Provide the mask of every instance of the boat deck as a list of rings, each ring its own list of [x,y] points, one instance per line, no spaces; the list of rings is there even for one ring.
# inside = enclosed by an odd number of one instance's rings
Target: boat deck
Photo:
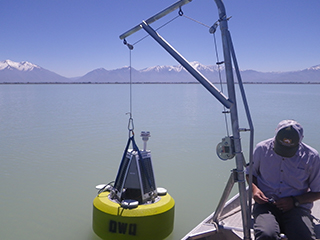
[[[226,206],[223,211],[220,223],[223,227],[223,229],[216,230],[215,224],[210,223],[213,216],[213,213],[209,216],[201,223],[196,227],[188,234],[180,240],[238,240],[243,239],[242,221],[240,207],[240,203],[239,198],[234,198],[226,204]],[[315,202],[312,210],[312,214],[315,218],[314,220],[317,239],[320,239],[320,200]],[[252,228],[251,231],[252,239],[254,239]]]

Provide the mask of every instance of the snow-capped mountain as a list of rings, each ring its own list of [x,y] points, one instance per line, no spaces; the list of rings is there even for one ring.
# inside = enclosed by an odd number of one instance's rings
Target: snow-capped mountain
[[[181,65],[173,66],[161,66],[157,65],[159,66],[149,67],[141,70],[141,72],[164,72],[166,71],[171,72],[176,72],[187,71]],[[196,69],[201,72],[216,72],[218,71],[218,67],[214,66],[207,66],[195,61],[196,62],[190,62],[190,65]]]
[[[316,65],[316,66],[311,67],[306,70],[316,70],[314,71],[320,70],[320,65]]]
[[[10,60],[8,60],[0,62],[0,71],[5,69],[10,70],[15,69],[21,71],[31,71],[35,68],[41,69],[40,68],[40,67],[34,64],[30,63],[26,61],[18,63],[19,62],[14,62]]]
[[[172,71],[176,72],[180,72],[182,68],[177,67],[173,66],[161,66],[157,65],[159,66],[150,67],[142,69],[141,72],[151,72],[149,71],[155,72]]]
[[[130,82],[130,69],[128,66],[112,70],[108,70],[101,68],[94,70],[79,78],[66,78],[28,62],[21,62],[19,63],[8,60],[0,62],[0,83],[68,83],[72,82],[83,83],[126,83]],[[242,79],[244,83],[303,83],[320,83],[320,65],[317,65],[300,71],[284,72],[260,72],[252,70],[247,70],[241,71]],[[135,83],[189,83],[198,82],[180,65],[174,66],[156,66],[137,70],[132,68],[131,81]],[[224,67],[220,64],[220,69],[217,66],[207,66],[197,62],[191,62],[190,64],[205,76],[210,81],[216,83],[220,81],[219,76],[219,70],[220,70],[223,82],[225,81]]]
[[[243,82],[258,83],[289,83],[293,82],[306,83],[313,83],[315,82],[320,83],[320,65],[303,70],[288,72],[260,72],[252,70],[245,70],[241,71],[241,74]],[[175,66],[156,66],[147,68],[140,70],[132,69],[132,82],[157,83],[157,82],[166,83],[172,82],[187,83],[197,82],[180,64]],[[120,83],[129,82],[129,67],[125,67],[119,69],[102,71],[101,69],[94,70],[79,79],[81,82],[105,82]],[[219,73],[220,70],[223,82],[225,81],[224,65],[221,65],[219,70],[217,66],[207,66],[197,62],[189,63],[205,76],[210,82],[220,82]]]
[[[9,60],[4,61],[0,62],[0,83],[44,83],[48,82],[53,83],[69,82],[68,78],[66,78],[55,73],[40,67],[36,65],[26,61],[22,62],[16,62]]]

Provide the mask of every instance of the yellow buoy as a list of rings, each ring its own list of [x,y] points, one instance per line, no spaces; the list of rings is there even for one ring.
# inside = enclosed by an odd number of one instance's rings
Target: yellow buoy
[[[174,211],[175,203],[173,198],[168,194],[166,189],[162,188],[156,188],[151,159],[151,154],[149,150],[146,150],[146,142],[150,136],[150,132],[142,132],[141,135],[144,142],[144,149],[140,151],[134,140],[134,136],[130,137],[123,155],[115,182],[114,186],[102,184],[95,187],[100,190],[99,191],[93,202],[93,230],[101,239],[116,240],[161,240],[167,237],[173,231],[174,221]],[[133,149],[128,148],[132,141]]]
[[[93,202],[93,230],[101,239],[120,240],[128,240],[132,239],[141,240],[160,240],[166,238],[173,231],[174,221],[174,209],[175,203],[173,198],[167,193],[163,196],[158,196],[154,203],[138,205],[137,207],[132,209],[124,208],[118,203],[110,199],[109,194],[111,192],[103,192],[96,197]]]

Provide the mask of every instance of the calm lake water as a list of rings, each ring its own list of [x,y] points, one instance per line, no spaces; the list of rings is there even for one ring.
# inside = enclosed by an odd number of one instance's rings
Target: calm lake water
[[[98,240],[91,228],[92,216],[92,202],[96,194],[95,185],[109,182],[115,179],[128,136],[129,89],[129,85],[0,85],[0,127],[1,131],[0,146],[0,239],[9,240],[16,239],[31,240],[56,239]],[[219,160],[215,153],[216,145],[227,135],[222,107],[201,85],[195,84],[176,85],[172,84],[162,85],[133,85],[133,116],[137,143],[141,147],[140,131],[150,131],[152,135],[147,145],[151,152],[157,186],[166,187],[176,202],[175,227],[173,232],[167,239],[178,240],[215,209],[231,170],[235,167],[234,160],[226,161]],[[286,84],[268,85],[245,85],[255,129],[255,143],[266,138],[272,137],[276,126],[280,120],[289,118],[297,120],[304,126],[306,143],[320,150],[320,105],[320,85],[290,85]],[[243,133],[243,152],[247,154],[248,133]],[[240,117],[240,127],[249,127],[241,110]]]

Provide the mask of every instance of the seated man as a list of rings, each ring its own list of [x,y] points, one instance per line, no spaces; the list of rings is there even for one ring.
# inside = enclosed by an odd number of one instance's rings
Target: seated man
[[[280,239],[280,233],[285,233],[289,240],[303,240],[316,239],[311,213],[311,209],[314,201],[320,199],[320,160],[318,152],[316,150],[302,142],[303,134],[303,128],[298,122],[291,120],[283,120],[277,125],[275,137],[258,143],[254,151],[252,167],[253,179],[252,188],[255,204],[253,208],[255,239]]]

